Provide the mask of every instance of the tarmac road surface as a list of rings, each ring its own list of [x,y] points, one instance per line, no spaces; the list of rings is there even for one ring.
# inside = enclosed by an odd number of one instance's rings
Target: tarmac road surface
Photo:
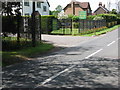
[[[65,48],[57,52],[56,52],[44,57],[39,57],[35,59],[37,60],[26,61],[21,64],[17,64],[4,68],[2,73],[3,77],[3,88],[118,88],[119,86],[119,73],[118,69],[120,58],[119,59],[118,45],[119,47],[118,42],[120,38],[118,34],[119,29],[117,29],[113,31],[101,36],[91,38],[87,38],[87,40],[83,42],[82,43],[77,41],[78,42],[72,41],[76,43],[75,44]],[[70,45],[67,43],[66,41],[67,45]],[[76,37],[79,38],[81,37]]]

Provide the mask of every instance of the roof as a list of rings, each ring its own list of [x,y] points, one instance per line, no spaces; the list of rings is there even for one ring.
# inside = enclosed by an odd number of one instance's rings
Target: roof
[[[100,8],[101,8],[107,12],[108,12],[110,11],[106,8],[102,6],[99,6],[94,12],[94,13]]]
[[[48,4],[49,8],[50,6],[50,5],[48,1],[49,0],[46,0]]]
[[[70,5],[74,2],[74,4],[78,4],[81,8],[86,9],[84,8],[88,8],[89,4],[89,2],[82,2],[74,1],[72,1],[68,4],[67,5],[64,9],[69,5]]]

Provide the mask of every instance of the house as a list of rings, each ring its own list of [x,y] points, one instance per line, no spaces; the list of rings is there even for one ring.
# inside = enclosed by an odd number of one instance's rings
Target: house
[[[91,15],[92,12],[89,2],[83,2],[73,1],[73,0],[68,4],[67,5],[64,9],[64,13],[67,15],[74,15],[79,16],[79,12],[82,11],[86,11],[87,13],[87,15]]]
[[[99,6],[94,12],[95,15],[102,14],[109,13],[109,10],[105,7],[105,3],[103,6],[101,1],[99,4]]]
[[[37,11],[42,15],[49,15],[49,9],[50,5],[48,1],[49,0],[44,0],[46,1],[42,3],[38,1],[35,1],[35,7],[36,11]],[[30,1],[26,1],[22,0],[22,14],[23,16],[27,15],[31,15],[33,10],[32,9],[33,1],[32,0]]]

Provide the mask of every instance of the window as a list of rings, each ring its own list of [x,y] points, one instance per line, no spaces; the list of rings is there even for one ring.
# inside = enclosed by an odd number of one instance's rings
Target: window
[[[24,6],[29,6],[29,2],[24,2]]]
[[[39,2],[37,2],[37,8],[41,8],[41,3]]]
[[[46,6],[43,6],[43,11],[46,12],[47,10]]]

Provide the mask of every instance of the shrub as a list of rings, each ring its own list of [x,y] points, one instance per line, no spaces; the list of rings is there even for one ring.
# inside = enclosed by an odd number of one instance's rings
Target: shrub
[[[2,19],[2,32],[13,33],[13,34],[17,33],[18,29],[17,27],[17,23],[18,21],[16,20],[19,20],[20,24],[19,28],[20,28],[20,31],[23,31],[21,29],[23,29],[22,18],[23,17],[19,17],[19,18],[16,16],[3,16]]]
[[[52,15],[44,15],[46,16],[41,16],[41,25],[42,33],[45,33],[50,34],[52,30],[52,20],[56,17]]]
[[[102,17],[108,22],[116,21],[117,20],[117,16],[114,14],[98,14],[100,15],[97,15]]]
[[[2,32],[15,33],[17,32],[17,26],[16,28],[17,24],[16,17],[12,16],[7,17],[9,16],[3,16],[2,19]]]
[[[95,15],[89,15],[88,17],[87,15],[87,20],[92,20],[97,16]]]
[[[100,16],[97,16],[92,19],[94,20],[103,20],[104,18]]]
[[[79,21],[79,16],[74,16],[72,17],[73,21]]]
[[[85,30],[80,33],[81,35],[95,33],[93,32],[98,32],[107,28],[108,27],[102,27],[100,28],[96,28],[89,30]]]

